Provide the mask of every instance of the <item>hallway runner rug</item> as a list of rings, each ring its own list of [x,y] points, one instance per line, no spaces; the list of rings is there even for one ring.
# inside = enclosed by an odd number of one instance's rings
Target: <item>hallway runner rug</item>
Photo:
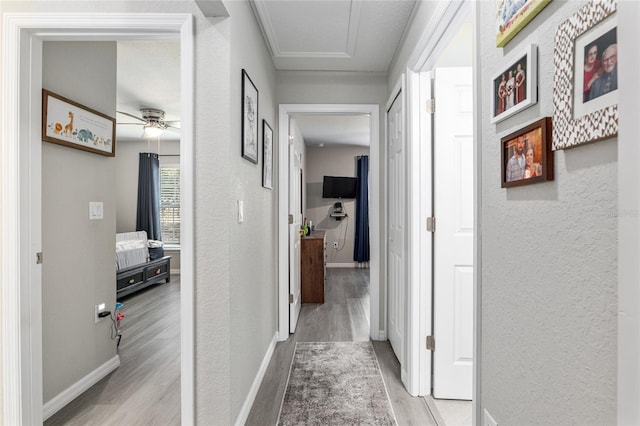
[[[397,424],[373,347],[370,342],[297,342],[295,349],[288,380],[278,419],[278,425],[354,425],[358,424],[377,425],[393,425]]]

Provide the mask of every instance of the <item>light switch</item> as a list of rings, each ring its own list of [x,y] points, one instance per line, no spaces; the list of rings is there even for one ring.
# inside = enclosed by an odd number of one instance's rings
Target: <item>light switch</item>
[[[92,220],[102,220],[103,218],[103,202],[89,202],[89,219]]]
[[[244,211],[243,202],[242,200],[238,200],[238,223],[243,223],[244,219]]]

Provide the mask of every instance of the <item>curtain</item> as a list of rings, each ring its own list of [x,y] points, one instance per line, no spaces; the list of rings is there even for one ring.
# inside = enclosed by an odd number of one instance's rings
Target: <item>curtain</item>
[[[148,239],[153,240],[161,240],[160,215],[160,186],[159,159],[157,154],[151,153],[139,153],[139,162],[138,191],[136,223],[136,230],[141,231],[146,231]]]
[[[369,231],[369,199],[368,192],[369,156],[359,156],[357,159],[357,174],[356,203],[356,222],[354,252],[354,261],[359,262],[368,262],[370,258]]]

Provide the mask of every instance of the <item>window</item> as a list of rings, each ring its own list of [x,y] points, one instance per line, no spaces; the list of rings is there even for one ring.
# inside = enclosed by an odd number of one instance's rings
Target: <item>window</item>
[[[180,244],[180,169],[179,165],[160,166],[160,216],[162,239],[165,244]]]

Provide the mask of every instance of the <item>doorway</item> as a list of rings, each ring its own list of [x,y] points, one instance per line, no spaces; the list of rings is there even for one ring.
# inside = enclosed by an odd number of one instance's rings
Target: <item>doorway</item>
[[[3,319],[9,324],[2,336],[4,352],[3,374],[4,390],[4,419],[10,424],[42,424],[42,344],[41,267],[34,261],[36,253],[42,250],[40,165],[41,159],[40,122],[32,117],[40,117],[42,80],[42,42],[48,40],[69,40],[118,40],[122,38],[148,40],[173,38],[181,42],[181,69],[193,70],[193,27],[191,15],[179,14],[160,16],[156,14],[123,15],[56,15],[55,21],[47,14],[17,15],[6,20],[4,33],[9,61],[20,66],[7,68],[3,76],[3,87],[10,88],[3,96],[3,115],[5,148],[3,158],[3,183],[2,227],[3,231],[2,252],[10,256],[3,256],[3,282],[19,284],[3,287],[2,302]],[[182,254],[181,343],[181,381],[182,423],[191,424],[194,418],[193,345],[193,188],[192,173],[186,173],[193,169],[193,77],[190,71],[183,76],[181,91],[182,125],[181,165],[185,173],[181,183],[183,198],[181,205],[183,224]],[[31,76],[27,83],[21,76]]]
[[[371,141],[370,150],[370,206],[379,206],[379,149],[378,145],[379,119],[379,105],[373,105],[306,104],[281,104],[279,110],[279,164],[283,165],[290,164],[288,159],[290,134],[282,129],[288,129],[291,118],[297,115],[314,114],[350,115],[364,114],[369,116]],[[279,254],[279,341],[288,340],[290,327],[289,306],[289,226],[287,222],[290,188],[288,167],[279,167],[279,223],[278,228]],[[372,340],[382,340],[385,332],[380,322],[380,244],[379,233],[374,230],[379,229],[380,218],[376,208],[371,208],[369,217],[371,233],[370,290],[370,336]]]

